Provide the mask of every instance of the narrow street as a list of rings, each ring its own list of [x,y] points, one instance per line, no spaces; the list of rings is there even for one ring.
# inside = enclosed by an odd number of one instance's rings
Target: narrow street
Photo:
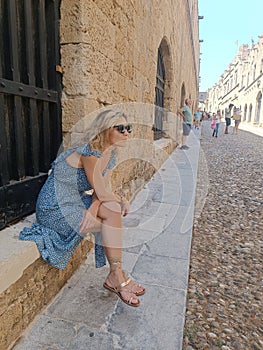
[[[263,137],[245,131],[239,130],[238,135],[232,135],[232,127],[229,134],[224,135],[224,124],[221,124],[218,138],[213,138],[210,123],[206,121],[202,126],[201,149],[197,187],[196,203],[203,202],[198,196],[202,195],[207,190],[203,207],[196,212],[193,233],[189,282],[184,335],[184,349],[190,350],[195,349],[252,350],[259,350],[263,348],[262,307],[262,272],[263,194],[263,159],[262,155],[263,145]]]

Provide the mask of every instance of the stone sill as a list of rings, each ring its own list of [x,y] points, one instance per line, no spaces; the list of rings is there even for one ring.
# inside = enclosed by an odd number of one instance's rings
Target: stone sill
[[[154,143],[154,147],[158,149],[159,147],[159,149],[163,149],[172,145],[173,145],[174,141],[170,138],[162,138],[158,140],[155,140]]]
[[[34,242],[26,241],[20,241],[18,238],[19,232],[25,227],[30,227],[35,220],[35,214],[29,216],[25,219],[11,226],[6,228],[0,232],[1,245],[0,246],[0,294],[17,281],[23,274],[24,270],[37,260],[40,256],[37,248]]]

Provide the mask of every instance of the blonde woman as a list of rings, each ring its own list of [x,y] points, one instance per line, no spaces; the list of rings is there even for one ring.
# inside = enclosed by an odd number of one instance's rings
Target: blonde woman
[[[103,286],[118,295],[122,301],[131,306],[140,306],[138,296],[144,294],[145,289],[140,285],[126,276],[122,269],[122,215],[127,215],[129,211],[129,204],[125,199],[112,193],[109,185],[111,172],[116,163],[116,158],[115,154],[116,148],[124,146],[132,130],[132,126],[127,123],[127,117],[121,112],[110,110],[105,110],[98,115],[92,123],[86,136],[86,142],[80,146],[73,147],[61,153],[52,164],[51,171],[44,185],[39,194],[36,207],[36,216],[37,222],[30,228],[24,228],[20,233],[20,240],[30,240],[36,243],[42,257],[46,262],[55,267],[61,269],[65,268],[76,248],[86,234],[95,230],[95,255],[96,267],[100,267],[106,264],[106,256],[110,266],[110,271]]]

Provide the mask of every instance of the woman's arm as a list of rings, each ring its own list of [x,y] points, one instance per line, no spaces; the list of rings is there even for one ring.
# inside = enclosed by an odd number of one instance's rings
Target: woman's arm
[[[95,191],[92,196],[92,203],[88,209],[84,211],[82,221],[81,219],[80,228],[80,233],[84,233],[89,230],[89,226],[95,225],[95,224],[98,220],[99,222],[98,226],[101,222],[101,220],[98,216],[98,211],[101,204],[101,201],[99,201],[95,193]]]
[[[101,202],[114,201],[118,201],[118,198],[113,194],[109,188],[110,182],[109,184],[110,178],[107,176],[103,177],[102,174],[103,171],[106,166],[107,165],[103,164],[102,158],[98,158],[94,156],[81,156],[81,161],[86,175],[91,186],[94,190],[96,198]]]

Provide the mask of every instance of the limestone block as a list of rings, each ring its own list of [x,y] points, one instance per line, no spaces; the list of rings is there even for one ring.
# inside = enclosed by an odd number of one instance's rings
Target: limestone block
[[[128,38],[130,29],[131,29],[129,26],[129,21],[124,12],[122,11],[124,11],[121,7],[117,6],[116,5],[113,17],[113,21],[114,23],[119,29],[126,38]]]
[[[91,57],[92,47],[87,44],[68,44],[62,46],[61,51],[62,57],[61,61],[63,69],[63,92],[68,95],[84,95],[88,96],[91,94],[90,87],[90,75],[92,62]]]
[[[90,79],[90,98],[96,99],[105,103],[108,104],[112,103],[112,94],[114,81],[113,76],[113,68],[114,64],[111,59],[108,58],[99,52],[93,52],[92,54],[91,75],[92,79]]]
[[[91,121],[93,117],[94,118],[96,114],[90,113],[95,111],[95,112],[101,108],[101,104],[96,100],[90,98],[80,97],[73,98],[69,99],[65,95],[62,100],[62,108],[63,112],[62,119],[63,119],[62,123],[64,132],[81,133],[87,128]]]
[[[7,349],[9,344],[10,344],[10,338],[14,339],[19,336],[22,330],[22,322],[21,324],[22,316],[22,305],[17,301],[16,301],[11,305],[10,305],[6,311],[0,315],[0,349],[5,350],[3,349]]]
[[[115,46],[115,26],[112,22],[109,14],[105,14],[105,8],[103,12],[101,7],[100,9],[97,3],[95,6],[94,3],[89,1],[82,2],[82,36],[83,42],[90,44],[93,48],[93,50],[102,53],[106,57],[113,60],[113,50]],[[112,6],[111,1],[109,1],[108,7],[111,12]],[[103,5],[107,2],[104,0]]]
[[[113,15],[115,10],[115,4],[113,0],[96,0],[95,4],[94,2],[93,5],[100,9],[102,13],[106,15],[111,21],[112,22]]]
[[[70,0],[63,0],[61,3],[61,11],[60,40],[61,44],[68,43],[77,43],[81,42],[82,30],[80,21],[82,10],[81,0],[77,2],[73,2]]]

